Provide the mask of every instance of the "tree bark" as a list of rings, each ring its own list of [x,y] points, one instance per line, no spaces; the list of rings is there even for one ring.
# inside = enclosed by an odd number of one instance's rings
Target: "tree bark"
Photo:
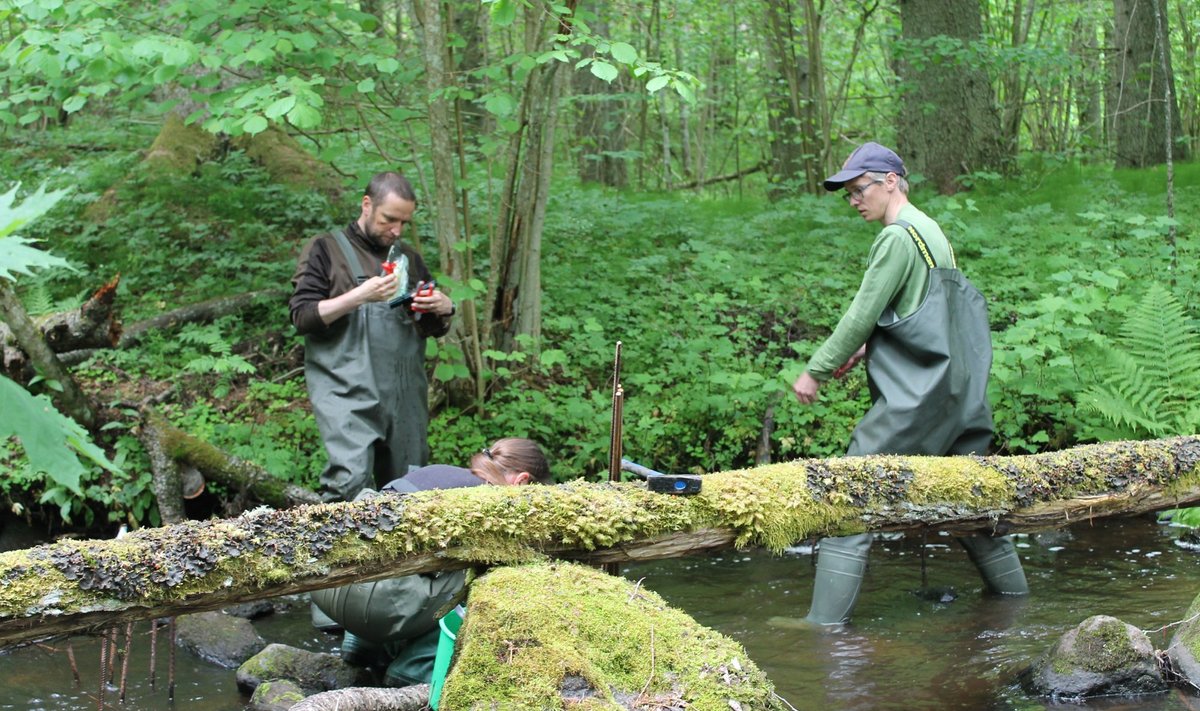
[[[169,511],[163,511],[165,501],[178,500],[181,496],[181,480],[178,468],[179,464],[187,464],[199,471],[206,479],[223,485],[233,491],[245,492],[252,500],[277,508],[319,503],[319,497],[311,491],[283,481],[258,465],[232,455],[171,425],[155,410],[147,408],[144,415],[142,440],[147,446],[155,472],[155,491],[163,521],[169,524],[183,521],[182,503],[169,505]]]
[[[111,348],[117,344],[121,335],[121,325],[114,312],[115,291],[120,277],[114,277],[111,281],[99,289],[78,309],[33,319],[49,349],[58,354],[78,349],[91,348]],[[26,382],[32,375],[28,356],[18,345],[10,328],[4,323],[0,323],[0,342],[3,346],[3,370],[10,378],[19,382]]]
[[[917,457],[879,456],[797,461],[704,476],[702,493],[691,498],[657,494],[636,483],[470,488],[373,497],[359,502],[304,506],[284,511],[259,509],[228,520],[191,521],[164,528],[139,530],[119,540],[60,542],[0,555],[0,645],[109,626],[120,622],[215,609],[227,604],[408,574],[535,559],[543,555],[598,563],[656,559],[733,546],[762,545],[778,550],[806,537],[889,530],[946,530],[956,533],[1037,530],[1108,516],[1148,512],[1200,501],[1200,435],[1145,442],[1114,442],[1052,453],[1014,457]]]
[[[1009,154],[1004,145],[995,98],[989,77],[982,67],[946,56],[935,62],[927,53],[934,50],[919,45],[930,40],[946,39],[966,47],[982,41],[981,4],[976,0],[900,0],[902,36],[912,51],[927,55],[899,62],[898,71],[906,88],[899,120],[898,151],[911,171],[921,174],[942,193],[949,194],[960,190],[957,177],[981,170],[1005,170]]]
[[[1161,60],[1158,51],[1156,10],[1159,0],[1113,0],[1114,14],[1114,31],[1111,44],[1109,71],[1110,82],[1108,103],[1110,135],[1115,143],[1115,167],[1143,167],[1162,164],[1167,160],[1167,119],[1171,119],[1172,132],[1177,136],[1182,133],[1174,100],[1175,90],[1167,91],[1168,82],[1174,86],[1166,17],[1162,16],[1165,61]],[[1186,157],[1182,144],[1176,147],[1174,157],[1179,160]]]
[[[483,338],[502,350],[514,349],[517,335],[531,336],[536,348],[540,346],[542,305],[540,272],[542,236],[553,166],[554,139],[559,109],[558,103],[569,78],[560,61],[550,61],[531,68],[526,80],[519,110],[519,128],[510,139],[507,159],[508,165],[500,202],[500,213],[496,238],[492,241],[490,253],[492,269],[488,285],[491,323]],[[548,28],[544,8],[531,5],[525,9],[525,51],[532,52],[544,47],[548,32],[568,34],[571,28],[558,25]],[[564,5],[573,11],[576,0],[570,0]],[[557,17],[551,17],[548,22],[557,22]]]
[[[788,0],[770,0],[762,5],[765,16],[765,74],[770,85],[766,93],[771,158],[769,164],[772,200],[795,193],[797,182],[810,192],[815,192],[823,161],[819,154],[822,138],[814,95],[811,56],[796,35],[801,20],[793,15],[792,3]],[[806,11],[805,25],[819,24],[819,17]]]
[[[41,331],[29,317],[9,280],[0,279],[0,317],[9,327],[16,343],[28,355],[33,366],[46,380],[58,383],[51,396],[57,407],[85,428],[90,429],[94,423],[94,415],[89,400],[49,346]]]

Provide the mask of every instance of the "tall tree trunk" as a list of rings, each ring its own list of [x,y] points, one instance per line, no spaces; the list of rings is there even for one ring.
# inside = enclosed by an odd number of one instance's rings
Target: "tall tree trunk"
[[[414,0],[413,11],[421,27],[422,52],[424,60],[430,132],[430,153],[434,174],[435,232],[437,236],[441,269],[456,283],[465,283],[473,277],[473,257],[470,240],[464,240],[459,220],[458,187],[455,170],[455,159],[463,155],[465,150],[461,119],[450,90],[456,86],[448,65],[447,48],[450,44],[442,4],[437,0]],[[480,354],[480,329],[475,299],[463,300],[460,316],[454,320],[446,341],[461,351],[469,374],[471,386],[466,392],[451,393],[453,399],[473,399],[478,403],[482,399],[484,368]],[[462,205],[465,225],[468,212],[465,191]],[[460,160],[460,174],[464,167]]]
[[[1007,65],[1001,77],[1001,84],[1003,91],[1003,104],[1001,126],[1002,135],[1001,140],[1009,152],[1014,156],[1018,148],[1026,98],[1027,78],[1030,70],[1022,64],[1014,62]],[[1014,0],[1011,20],[1008,32],[1009,46],[1014,50],[1022,47],[1026,44],[1037,4],[1036,0]]]
[[[1104,138],[1104,123],[1101,104],[1102,86],[1098,78],[1101,76],[1098,28],[1086,18],[1079,18],[1072,29],[1072,55],[1077,58],[1074,63],[1076,68],[1071,75],[1071,93],[1075,98],[1075,107],[1077,118],[1078,141],[1086,147],[1093,148],[1102,146]]]
[[[540,266],[543,229],[552,173],[555,132],[559,109],[559,100],[570,78],[562,62],[550,61],[531,68],[526,79],[519,111],[519,128],[510,138],[504,187],[500,200],[499,228],[491,246],[492,273],[489,278],[489,301],[493,327],[490,342],[502,350],[513,349],[518,335],[531,336],[535,345],[541,342],[541,283]],[[547,45],[547,34],[569,33],[570,28],[559,24],[557,18],[547,18],[543,8],[531,6],[525,10],[525,51],[532,52]],[[573,11],[574,0],[566,5]]]
[[[766,48],[764,55],[766,80],[770,83],[766,93],[769,129],[771,198],[778,199],[794,192],[796,182],[810,192],[816,190],[821,163],[818,159],[817,139],[820,129],[814,118],[815,98],[812,93],[811,68],[808,54],[802,50],[803,44],[796,31],[801,19],[795,16],[791,0],[768,0],[761,6],[766,14],[764,25]]]
[[[994,93],[987,73],[982,69],[943,56],[939,61],[899,62],[898,73],[908,88],[904,95],[899,120],[898,148],[909,169],[925,176],[940,192],[948,194],[960,189],[956,177],[980,170],[1003,170],[1007,168],[1009,154],[1004,144]],[[981,41],[981,14],[978,0],[900,0],[902,37],[912,47],[925,40],[942,37],[968,45]]]
[[[1172,116],[1173,134],[1181,135],[1177,108],[1172,100],[1168,107],[1168,98],[1176,93],[1172,90],[1168,93],[1168,82],[1174,83],[1170,60],[1169,34],[1166,30],[1168,17],[1162,16],[1165,64],[1161,61],[1157,41],[1157,26],[1156,9],[1162,0],[1113,0],[1114,26],[1110,52],[1108,118],[1115,151],[1116,167],[1142,167],[1161,164],[1167,161],[1167,119]],[[1183,144],[1174,147],[1175,159],[1184,158]]]

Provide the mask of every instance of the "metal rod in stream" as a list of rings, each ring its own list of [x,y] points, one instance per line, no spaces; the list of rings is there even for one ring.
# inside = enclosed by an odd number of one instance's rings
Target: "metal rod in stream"
[[[620,381],[622,343],[618,340],[615,350],[613,377],[612,417],[610,433],[610,452],[609,481],[614,482],[620,481],[621,475],[622,441],[623,391]]]

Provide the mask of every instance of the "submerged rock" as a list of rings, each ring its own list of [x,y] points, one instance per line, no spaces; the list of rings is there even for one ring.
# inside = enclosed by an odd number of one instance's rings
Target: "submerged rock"
[[[204,612],[177,617],[177,635],[178,645],[205,660],[226,668],[235,668],[263,649],[268,644],[256,631],[249,620],[219,612]]]
[[[700,624],[681,611],[671,608],[660,596],[622,578],[576,564],[557,563],[498,568],[471,583],[464,623],[458,634],[458,656],[443,687],[442,709],[550,709],[580,708],[685,710],[689,711],[770,710],[783,708],[767,678],[738,643]]]
[[[224,613],[231,616],[254,620],[273,614],[275,611],[275,606],[271,600],[259,600],[230,606],[223,609]]]
[[[1055,700],[1078,699],[1096,696],[1135,696],[1166,692],[1167,688],[1153,645],[1142,631],[1113,617],[1099,615],[1088,618],[1064,635],[1055,646],[1032,665],[1023,676],[1023,682],[1028,691],[1040,696],[1047,696]]]
[[[265,681],[284,679],[293,681],[308,694],[354,686],[368,686],[374,681],[369,671],[350,665],[334,654],[311,652],[277,643],[271,644],[240,666],[237,671],[237,685],[244,693],[251,694]]]

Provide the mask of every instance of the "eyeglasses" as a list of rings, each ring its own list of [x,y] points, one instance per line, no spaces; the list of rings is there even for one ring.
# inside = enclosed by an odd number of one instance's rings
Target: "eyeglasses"
[[[864,185],[859,186],[849,190],[843,195],[843,199],[848,203],[857,202],[861,202],[867,189],[872,186],[886,181],[883,179],[876,179]]]

